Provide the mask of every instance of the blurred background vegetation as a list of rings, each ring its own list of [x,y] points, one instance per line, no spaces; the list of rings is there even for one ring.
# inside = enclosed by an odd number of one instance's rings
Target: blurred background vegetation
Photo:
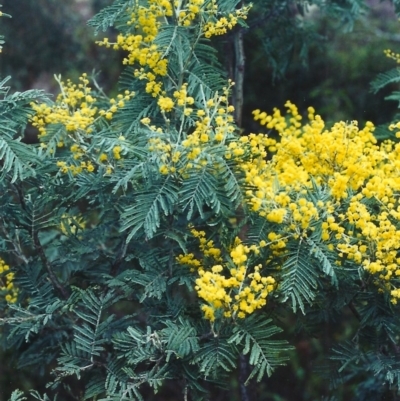
[[[297,30],[290,26],[277,32],[276,24],[283,24],[278,15],[272,19],[258,20],[262,14],[262,6],[257,0],[244,36],[246,60],[244,83],[244,98],[243,129],[247,131],[258,130],[251,118],[251,110],[258,108],[270,112],[274,106],[282,108],[287,99],[297,104],[302,113],[312,104],[328,123],[340,120],[357,120],[361,123],[370,120],[377,124],[387,123],[394,117],[398,105],[383,98],[397,87],[390,87],[375,95],[370,92],[370,82],[380,73],[394,67],[394,62],[384,57],[383,50],[389,48],[400,52],[400,25],[395,15],[390,1],[368,0],[369,8],[353,27],[349,21],[333,19],[312,8],[293,17],[297,22]],[[103,7],[110,4],[112,0],[2,0],[3,11],[12,15],[12,19],[1,18],[0,32],[7,40],[0,58],[0,76],[12,75],[12,91],[39,88],[56,95],[58,89],[52,75],[61,74],[66,78],[75,78],[83,72],[97,71],[99,83],[109,92],[115,91],[121,68],[121,54],[96,45],[92,29],[86,26],[86,21]],[[341,326],[344,339],[351,332],[352,318],[350,314],[319,328],[314,340],[304,339],[296,328],[301,326],[301,322],[289,317],[282,321],[282,327],[286,327],[285,338],[291,331],[292,343],[297,346],[289,365],[280,369],[271,378],[250,387],[252,398],[277,401],[321,400],[327,389],[327,380],[313,372],[329,352],[332,325]],[[17,369],[10,353],[6,354],[0,352],[0,401],[5,401],[13,388],[44,390],[40,372],[24,367]],[[227,392],[216,389],[213,401],[226,400],[236,401],[240,399],[237,382],[233,374],[231,387]],[[227,44],[231,38],[218,38],[215,44],[220,50],[221,62],[226,65],[230,57]],[[149,395],[146,401],[176,399],[175,389],[166,389],[155,398]],[[339,399],[346,399],[348,388],[340,387],[340,382],[336,391]],[[381,399],[394,400],[393,394],[381,394]]]
[[[83,72],[91,73],[94,69],[101,74],[101,82],[105,87],[114,86],[120,72],[119,54],[108,51],[96,45],[92,29],[86,25],[87,20],[111,2],[106,0],[1,0],[3,12],[12,15],[11,19],[5,18],[1,19],[1,32],[7,38],[0,61],[0,71],[2,76],[12,75],[12,85],[14,90],[21,90],[32,88],[44,89],[50,92],[57,92],[57,87],[53,78],[54,74],[61,74],[66,77],[71,78],[77,77]]]

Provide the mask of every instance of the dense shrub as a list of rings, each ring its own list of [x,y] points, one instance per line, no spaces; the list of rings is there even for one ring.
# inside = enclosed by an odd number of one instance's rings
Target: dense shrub
[[[295,342],[291,325],[309,342],[328,327],[332,350],[321,363],[317,373],[330,376],[333,387],[317,394],[377,400],[396,396],[399,383],[398,321],[400,228],[399,123],[392,123],[384,141],[377,142],[372,121],[359,128],[356,121],[327,125],[311,106],[304,117],[290,100],[285,104],[286,112],[254,110],[253,117],[259,126],[259,133],[241,133],[236,122],[242,102],[240,63],[235,66],[239,88],[226,76],[210,39],[233,31],[236,45],[242,44],[240,25],[245,25],[250,6],[231,1],[117,0],[90,21],[96,32],[114,26],[120,33],[98,44],[125,53],[119,93],[110,99],[93,77],[85,73],[75,82],[59,77],[60,95],[52,102],[40,91],[9,93],[6,79],[1,83],[0,144],[1,174],[0,187],[0,304],[3,346],[18,360],[18,366],[36,369],[46,377],[47,389],[35,388],[31,395],[39,399],[151,399],[158,390],[162,398],[205,399],[238,386],[243,400],[249,399],[247,384],[259,382],[295,357],[292,349]],[[28,122],[38,130],[38,145],[27,145],[21,140]],[[395,70],[376,79],[376,89],[400,79]],[[12,400],[22,399],[24,394],[15,390]],[[348,390],[339,389],[342,383],[350,383]]]

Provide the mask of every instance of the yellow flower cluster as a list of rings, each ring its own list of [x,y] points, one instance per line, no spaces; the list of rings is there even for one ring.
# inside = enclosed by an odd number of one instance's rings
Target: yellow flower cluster
[[[160,96],[157,103],[161,110],[161,111],[165,112],[169,112],[173,109],[174,105],[174,100],[169,97]]]
[[[263,240],[261,241],[260,246],[260,247],[264,247],[268,246],[271,251],[271,257],[267,260],[267,264],[275,263],[277,259],[275,258],[278,256],[282,256],[285,252],[286,245],[288,240],[288,237],[283,237],[282,234],[274,232],[275,231],[269,231],[267,239],[268,238],[269,242],[267,243]]]
[[[83,171],[92,172],[96,169],[95,168],[93,164],[89,161],[88,162],[82,161],[78,164],[67,164],[67,162],[63,161],[57,161],[57,167],[59,167],[61,172],[65,174],[69,172],[71,172],[72,175],[76,175],[82,173]]]
[[[242,164],[247,183],[254,189],[247,190],[248,203],[252,209],[272,223],[279,225],[281,235],[292,236],[305,235],[319,226],[322,241],[327,241],[331,250],[336,249],[338,256],[337,265],[348,261],[358,264],[377,278],[377,284],[390,291],[394,305],[400,297],[400,270],[398,266],[400,262],[400,204],[398,198],[400,191],[400,144],[389,140],[378,145],[373,133],[373,123],[367,122],[364,128],[359,128],[356,122],[339,122],[327,130],[321,117],[315,114],[314,108],[308,108],[308,122],[304,124],[295,106],[288,101],[286,117],[277,109],[270,115],[257,109],[254,113],[255,119],[268,129],[277,131],[281,139],[273,147],[275,152],[268,161],[255,157]],[[326,200],[313,201],[309,195],[316,185],[328,194]],[[391,128],[400,130],[400,124],[396,123]]]
[[[178,23],[179,25],[188,27],[192,25],[194,21],[200,21],[203,33],[206,38],[210,38],[212,36],[225,34],[229,30],[234,29],[232,28],[238,24],[239,19],[246,19],[250,8],[250,6],[245,6],[226,15],[221,11],[216,0],[207,1],[203,0],[188,0],[186,1],[180,0],[175,2],[175,13],[178,17]]]
[[[235,27],[240,19],[246,20],[250,7],[251,6],[246,6],[239,9],[234,12],[236,13],[231,13],[226,16],[218,17],[216,12],[213,19],[209,18],[207,22],[203,25],[203,31],[206,38],[209,38],[216,35],[222,35],[227,33],[227,32]]]
[[[324,130],[324,123],[320,117],[314,115],[314,110],[309,108],[309,123],[303,126],[296,107],[288,101],[288,117],[282,116],[279,110],[275,109],[271,116],[257,110],[253,113],[256,120],[269,129],[275,129],[279,134],[281,138],[280,142],[270,147],[275,153],[270,161],[261,160],[257,157],[242,165],[246,175],[246,182],[255,189],[247,191],[252,209],[272,222],[280,224],[286,221],[292,223],[292,227],[297,226],[304,230],[320,217],[319,210],[324,210],[328,207],[321,201],[316,205],[301,195],[305,188],[311,188],[313,181],[320,185],[327,185],[334,199],[338,201],[343,198],[347,198],[348,190],[357,190],[370,175],[381,159],[379,150],[375,145],[376,141],[372,134],[373,126],[369,122],[363,130],[359,130],[356,124],[337,123],[329,130]],[[291,193],[300,194],[294,203],[291,199]]]
[[[396,63],[400,63],[400,54],[396,53],[389,49],[385,49],[387,50],[384,50],[384,55],[385,53],[386,57],[390,58],[396,61]]]
[[[0,258],[0,292],[4,297],[5,301],[9,303],[16,303],[18,295],[18,289],[14,285],[13,280],[14,282],[14,273],[10,271],[10,267],[6,264],[4,260]]]
[[[96,171],[96,164],[102,164],[108,161],[111,155],[115,161],[121,159],[122,147],[117,145],[110,150],[110,156],[98,149],[94,150],[100,155],[96,158],[88,150],[92,145],[92,138],[96,121],[101,118],[111,120],[116,112],[125,106],[126,102],[131,99],[134,93],[129,91],[119,94],[114,98],[107,100],[106,107],[101,109],[95,106],[98,101],[89,85],[87,74],[83,74],[79,79],[79,83],[75,84],[69,80],[65,83],[58,79],[61,91],[53,105],[32,103],[31,105],[35,113],[30,120],[33,126],[38,129],[42,148],[46,149],[51,141],[56,141],[56,146],[63,149],[68,155],[68,161],[62,160],[57,161],[57,165],[62,173],[80,174],[84,171],[90,173]],[[109,165],[106,173],[111,173],[112,169]],[[61,125],[65,129],[56,129]],[[49,153],[54,153],[54,149],[50,149]]]
[[[155,97],[161,96],[159,104],[163,111],[171,111],[173,106],[171,97],[166,99],[162,78],[167,76],[168,70],[167,49],[161,48],[155,41],[162,25],[168,25],[173,21],[179,25],[189,27],[195,21],[201,25],[204,36],[208,38],[214,35],[222,35],[235,26],[240,19],[246,19],[250,7],[246,6],[236,10],[232,13],[225,15],[220,10],[216,0],[207,1],[203,0],[177,0],[173,2],[166,0],[148,0],[146,5],[137,3],[127,10],[130,14],[128,24],[131,28],[130,33],[119,34],[115,42],[110,42],[108,38],[98,41],[99,45],[117,50],[121,49],[129,52],[123,60],[123,64],[135,66],[134,74],[138,79],[146,81],[145,91]]]
[[[333,196],[338,199],[347,197],[347,188],[357,190],[371,174],[373,170],[378,164],[382,156],[376,144],[376,140],[372,133],[374,128],[372,123],[367,123],[365,127],[360,130],[355,121],[349,124],[342,122],[337,123],[329,130],[324,129],[324,123],[319,115],[314,116],[313,109],[309,107],[309,123],[302,126],[301,118],[295,106],[288,102],[288,118],[281,115],[279,110],[275,110],[273,115],[269,116],[256,110],[255,119],[270,129],[275,129],[281,136],[278,153],[274,157],[274,166],[281,184],[291,186],[297,183],[299,190],[302,185],[309,185],[311,175],[318,184],[328,184],[332,191]]]
[[[199,242],[199,248],[205,257],[211,257],[213,261],[218,262],[222,262],[221,254],[221,250],[220,249],[215,247],[214,242],[213,240],[207,240],[206,237],[206,233],[203,231],[199,231],[193,228],[192,227],[191,232],[194,237],[198,238]]]
[[[248,246],[244,245],[239,238],[236,238],[228,257],[222,253],[223,251],[216,246],[212,240],[208,240],[204,231],[198,231],[192,228],[191,233],[199,240],[199,249],[203,256],[200,260],[195,258],[193,254],[179,255],[177,259],[178,263],[189,266],[192,271],[197,271],[198,275],[195,288],[199,297],[205,302],[201,307],[205,318],[213,322],[219,317],[230,318],[243,318],[266,305],[268,294],[274,290],[276,282],[272,276],[261,276],[262,265],[251,266],[251,256],[260,254],[259,247],[254,245]]]
[[[156,77],[164,77],[167,73],[168,60],[164,58],[162,50],[154,42],[158,33],[163,20],[173,15],[171,2],[167,0],[149,0],[147,6],[136,4],[130,11],[130,19],[127,24],[132,27],[133,32],[128,34],[119,34],[115,43],[110,43],[108,38],[96,43],[118,50],[121,49],[127,51],[128,55],[123,60],[123,65],[137,65],[134,73],[137,78],[148,81],[146,85],[146,92],[151,94],[155,97],[159,95],[162,91],[162,82]]]
[[[178,21],[179,25],[184,26],[190,26],[197,16],[203,11],[203,7],[205,2],[204,0],[188,0],[187,2],[179,1],[175,2],[176,8],[175,12],[178,17]],[[218,7],[211,2],[208,8],[214,10]]]
[[[32,126],[38,128],[40,138],[43,139],[46,137],[46,127],[52,124],[60,124],[64,125],[67,132],[71,132],[79,131],[89,135],[92,131],[92,126],[95,120],[97,109],[93,104],[97,101],[92,95],[92,90],[89,85],[89,81],[84,73],[79,79],[80,83],[78,85],[73,83],[69,80],[65,83],[60,81],[61,92],[57,97],[55,104],[51,106],[44,103],[40,104],[32,103],[31,105],[36,114],[31,118]],[[63,142],[66,138],[59,139],[58,146],[60,147],[65,146]]]

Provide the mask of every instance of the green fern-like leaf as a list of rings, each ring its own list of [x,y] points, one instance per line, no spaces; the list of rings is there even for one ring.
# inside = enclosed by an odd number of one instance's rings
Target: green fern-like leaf
[[[126,10],[134,4],[134,1],[130,0],[119,0],[114,2],[111,6],[106,7],[102,10],[88,22],[88,25],[94,27],[95,31],[95,34],[98,34],[100,30],[105,31],[110,27],[114,25],[117,20],[123,15],[126,14]]]
[[[199,346],[196,330],[189,322],[184,320],[181,317],[177,323],[170,321],[165,321],[166,328],[162,330],[162,335],[166,336],[166,345],[165,349],[167,354],[167,362],[172,354],[179,358],[183,358],[198,351],[200,347]]]
[[[76,375],[77,378],[80,379],[83,372],[89,368],[93,367],[93,361],[91,357],[90,353],[84,351],[78,348],[76,343],[66,343],[61,346],[61,354],[57,360],[59,365],[55,370],[56,374],[62,377]]]
[[[234,343],[228,341],[227,337],[214,337],[207,341],[207,343],[202,346],[195,359],[195,362],[199,364],[200,370],[206,378],[209,376],[216,378],[221,370],[228,372],[232,371],[236,365],[236,361],[238,356],[238,352]]]
[[[287,342],[283,340],[271,340],[270,338],[283,331],[278,327],[270,323],[273,321],[262,316],[250,316],[244,322],[238,321],[239,324],[234,328],[234,334],[229,340],[230,343],[240,344],[243,348],[243,355],[249,354],[249,363],[254,367],[247,381],[256,376],[259,382],[266,373],[269,377],[276,367],[284,364],[289,358],[283,353],[291,349]]]
[[[291,300],[293,310],[296,311],[298,306],[304,314],[305,313],[304,306],[304,301],[311,304],[315,296],[315,291],[317,287],[317,272],[310,260],[309,248],[306,244],[305,241],[300,239],[296,244],[290,244],[286,258],[282,266],[282,281],[280,286],[280,290],[284,297],[283,301]]]
[[[335,360],[340,362],[340,366],[338,370],[339,372],[343,372],[347,366],[353,363],[357,364],[366,357],[365,356],[362,351],[351,342],[345,342],[333,349],[333,353],[330,360]]]
[[[378,75],[371,83],[371,89],[373,93],[377,93],[379,90],[392,83],[396,83],[400,82],[400,73],[399,68],[395,68],[393,69],[383,73],[378,74]]]
[[[130,230],[127,240],[128,243],[138,231],[143,228],[145,234],[148,239],[152,238],[156,231],[160,226],[162,214],[166,216],[170,215],[177,202],[178,196],[178,191],[170,176],[166,176],[158,185],[154,185],[147,190],[138,193],[136,197],[134,205],[126,208],[122,214],[122,218],[123,224],[121,230]]]
[[[319,243],[311,238],[307,238],[306,240],[310,248],[310,252],[309,250],[311,256],[319,261],[321,270],[329,277],[331,278],[331,282],[337,289],[338,285],[338,279],[337,279],[333,263],[327,250],[322,247]]]
[[[114,318],[113,314],[103,320],[102,317],[107,307],[118,301],[118,297],[112,292],[98,296],[90,289],[79,291],[80,302],[83,306],[75,308],[75,313],[82,321],[80,325],[74,325],[74,340],[77,349],[87,353],[90,357],[92,361],[95,356],[99,356],[104,349],[103,343],[110,341],[109,329]]]
[[[32,162],[40,163],[40,159],[31,147],[19,141],[10,139],[4,136],[0,136],[0,158],[3,162],[0,169],[1,174],[0,179],[4,179],[5,175],[10,172],[12,173],[11,182],[15,182],[17,180],[23,180],[30,176],[35,175],[35,171],[32,165]]]
[[[180,203],[185,211],[187,208],[187,219],[190,220],[195,210],[204,218],[204,206],[210,206],[218,210],[219,208],[219,203],[216,195],[218,183],[213,173],[207,165],[200,170],[196,170],[196,173],[189,174],[189,178],[185,180],[180,191]]]

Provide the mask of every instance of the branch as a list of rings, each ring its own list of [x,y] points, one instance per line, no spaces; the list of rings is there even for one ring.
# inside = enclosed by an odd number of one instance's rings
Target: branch
[[[241,399],[241,401],[250,401],[249,397],[246,385],[245,385],[247,377],[247,362],[244,355],[242,353],[239,357],[239,377],[238,377],[240,389]]]
[[[241,128],[242,120],[243,98],[244,75],[245,69],[245,56],[244,52],[243,39],[244,33],[241,27],[236,33],[234,37],[235,64],[235,75],[234,79],[235,83],[233,95],[234,100],[235,114],[235,120],[237,125]]]

